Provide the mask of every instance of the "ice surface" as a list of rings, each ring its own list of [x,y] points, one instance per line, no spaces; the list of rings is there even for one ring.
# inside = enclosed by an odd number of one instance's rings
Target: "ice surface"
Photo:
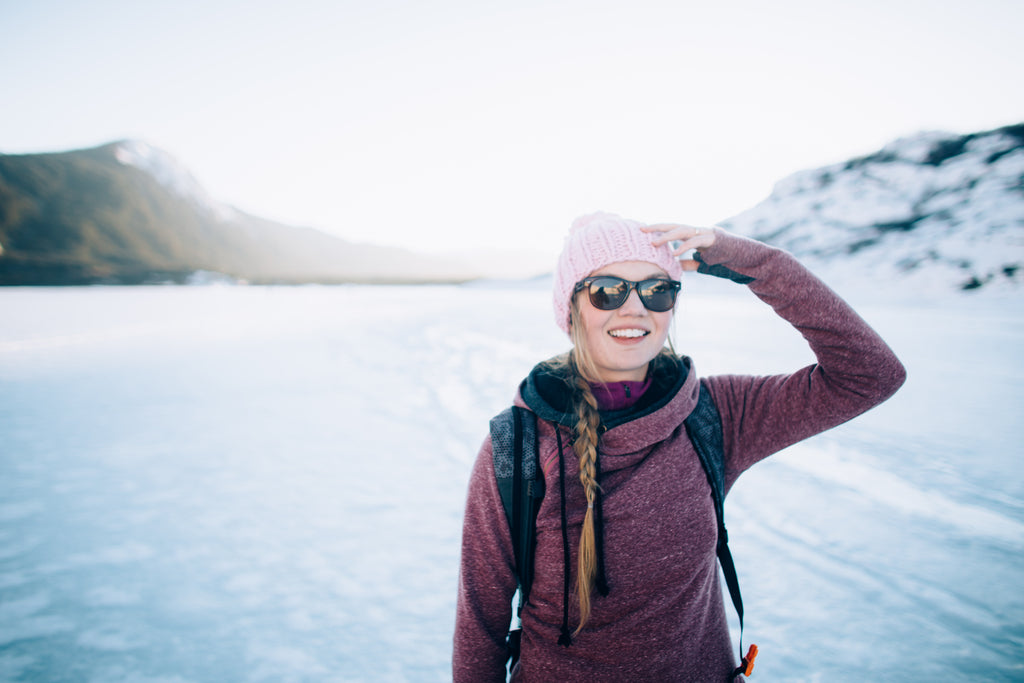
[[[470,466],[492,415],[507,405],[520,378],[535,361],[564,349],[568,342],[552,323],[546,287],[169,287],[0,290],[0,681],[448,681],[462,504]],[[959,299],[936,304],[872,303],[861,308],[909,366],[909,383],[891,401],[850,424],[780,453],[743,476],[729,497],[727,512],[747,608],[746,640],[762,647],[754,681],[1014,681],[1024,676],[1024,473],[1021,468],[1024,318],[1019,301]],[[812,361],[800,338],[741,288],[688,283],[676,324],[676,347],[694,357],[701,373],[785,371]]]

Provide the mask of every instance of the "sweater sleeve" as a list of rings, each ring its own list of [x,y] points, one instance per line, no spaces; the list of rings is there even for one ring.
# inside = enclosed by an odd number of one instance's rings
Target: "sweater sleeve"
[[[514,555],[508,526],[494,473],[491,444],[489,436],[479,453],[471,475],[464,518],[454,637],[453,664],[453,683],[505,682],[506,641],[511,615],[511,601],[517,586],[514,568]]]
[[[730,487],[742,471],[756,462],[792,444],[845,422],[888,399],[905,382],[906,370],[886,343],[847,303],[785,251],[719,229],[714,245],[697,255],[701,272],[727,277],[748,286],[753,293],[798,330],[810,346],[818,362],[791,374],[759,377],[721,376],[709,378],[708,383],[722,416],[727,464],[726,483]]]

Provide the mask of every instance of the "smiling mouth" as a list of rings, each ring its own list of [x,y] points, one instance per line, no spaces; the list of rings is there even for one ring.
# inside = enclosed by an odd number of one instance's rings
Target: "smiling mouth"
[[[609,331],[610,336],[618,338],[638,338],[646,336],[651,333],[649,331],[637,328],[631,328],[627,329],[618,329]]]

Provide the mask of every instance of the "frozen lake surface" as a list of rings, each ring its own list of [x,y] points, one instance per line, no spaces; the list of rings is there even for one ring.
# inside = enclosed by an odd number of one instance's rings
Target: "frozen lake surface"
[[[509,403],[518,382],[536,361],[565,349],[568,343],[552,322],[546,287],[236,287],[0,289],[0,681],[167,683],[242,681],[448,681],[462,506],[468,473],[491,416]],[[894,399],[854,422],[796,446],[748,471],[730,495],[727,516],[747,609],[746,639],[762,648],[753,681],[1024,681],[1024,308],[1019,300],[866,305],[858,309],[887,338],[908,367],[909,382]],[[789,371],[811,361],[801,339],[745,291],[715,289],[684,299],[676,326],[676,349],[693,357],[702,373]]]

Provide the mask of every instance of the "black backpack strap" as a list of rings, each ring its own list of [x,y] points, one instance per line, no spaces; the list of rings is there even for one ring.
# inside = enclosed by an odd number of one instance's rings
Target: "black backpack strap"
[[[709,391],[704,383],[700,383],[698,401],[695,408],[684,421],[684,425],[698,455],[711,487],[717,521],[718,533],[716,552],[731,599],[738,615],[740,627],[740,651],[742,660],[743,604],[734,562],[728,546],[728,535],[724,521],[725,476],[724,449],[724,438],[721,418]]]
[[[536,518],[544,493],[544,483],[539,462],[539,442],[535,415],[531,411],[514,405],[490,421],[493,462],[498,488],[509,525],[515,560],[517,581],[519,585],[519,600],[516,619],[528,600],[534,572],[534,561]],[[510,671],[518,658],[520,628],[511,628],[508,637]]]
[[[494,466],[499,491],[509,524],[515,557],[517,579],[527,598],[533,575],[533,554],[535,546],[535,520],[544,492],[544,484],[539,465],[538,451],[539,447],[535,416],[531,411],[514,405],[492,419],[490,423]]]

